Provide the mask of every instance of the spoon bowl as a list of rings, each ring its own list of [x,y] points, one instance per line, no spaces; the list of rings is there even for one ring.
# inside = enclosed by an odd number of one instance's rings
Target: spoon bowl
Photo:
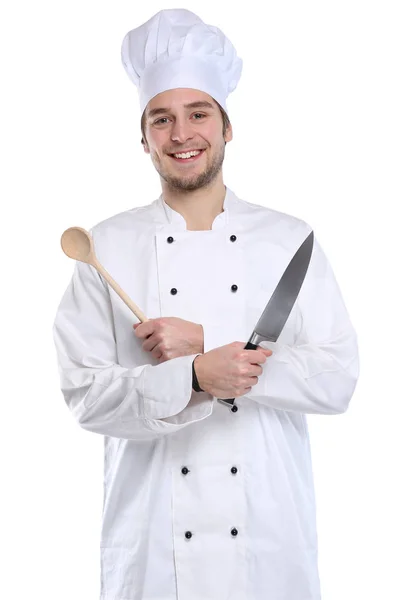
[[[64,231],[61,237],[61,246],[63,251],[68,257],[93,266],[119,296],[141,322],[149,321],[145,315],[122,289],[118,284],[98,261],[95,254],[93,240],[89,232],[80,227],[72,227]]]
[[[61,238],[61,245],[64,252],[70,258],[91,264],[93,257],[93,244],[91,236],[85,229],[78,227],[72,227],[64,231]]]

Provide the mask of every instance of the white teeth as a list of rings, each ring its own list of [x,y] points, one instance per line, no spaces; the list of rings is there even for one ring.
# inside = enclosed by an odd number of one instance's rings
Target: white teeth
[[[175,157],[185,159],[196,156],[201,153],[199,152],[201,151],[194,151],[185,153],[178,154],[174,154]]]

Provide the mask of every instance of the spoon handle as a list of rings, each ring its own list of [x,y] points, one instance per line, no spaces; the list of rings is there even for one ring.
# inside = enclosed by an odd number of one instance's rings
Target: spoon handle
[[[91,263],[96,269],[104,278],[107,282],[112,288],[119,296],[141,322],[149,321],[145,315],[131,299],[122,289],[104,268],[97,260]]]

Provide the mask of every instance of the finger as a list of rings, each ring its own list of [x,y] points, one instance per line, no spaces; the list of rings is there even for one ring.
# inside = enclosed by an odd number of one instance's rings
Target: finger
[[[263,358],[263,364],[266,360],[266,359],[272,355],[272,351],[269,349],[260,348],[260,354]]]
[[[162,349],[161,351],[158,344],[152,351],[151,353],[153,357],[162,362],[165,362],[166,358],[163,355]]]
[[[143,323],[138,324],[138,325],[134,330],[136,336],[141,339],[144,339],[153,334],[155,330],[155,323],[151,320],[150,320]]]
[[[160,342],[159,341],[156,337],[155,335],[151,335],[150,337],[143,342],[142,347],[143,350],[148,352],[152,352]]]
[[[264,364],[269,356],[273,353],[272,352],[268,350],[268,351],[253,350],[249,350],[248,353],[248,359],[251,364]]]
[[[249,374],[251,376],[258,376],[262,375],[263,371],[263,368],[259,365],[253,365],[251,370]]]
[[[259,352],[260,351],[268,356],[270,356],[272,354],[272,350],[271,350],[268,348],[264,348],[260,346],[258,348]]]

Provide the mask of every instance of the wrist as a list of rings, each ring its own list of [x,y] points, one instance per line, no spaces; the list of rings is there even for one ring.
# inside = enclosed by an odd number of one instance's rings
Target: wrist
[[[196,357],[195,358],[192,363],[192,389],[197,392],[203,392],[204,390],[202,388],[198,378],[198,359],[202,356],[200,355]]]
[[[200,324],[198,324],[198,344],[197,344],[199,352],[204,353],[204,330],[202,325]]]

